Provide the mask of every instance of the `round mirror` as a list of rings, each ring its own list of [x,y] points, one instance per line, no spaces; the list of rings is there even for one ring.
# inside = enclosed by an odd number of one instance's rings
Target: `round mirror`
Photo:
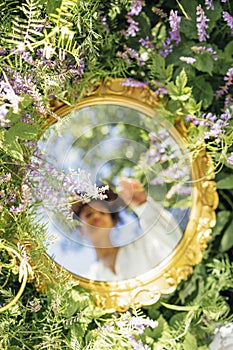
[[[45,176],[50,185],[46,184],[43,173],[39,182],[37,194],[40,198],[39,217],[44,220],[48,228],[48,254],[57,264],[78,280],[80,285],[93,290],[97,304],[107,309],[123,310],[132,305],[136,306],[153,303],[160,297],[161,293],[169,293],[175,289],[178,283],[192,272],[192,266],[199,262],[215,221],[214,211],[217,200],[212,179],[210,159],[203,153],[193,161],[185,146],[185,130],[180,122],[172,125],[157,113],[159,103],[156,95],[147,88],[125,87],[124,80],[118,79],[97,86],[73,107],[62,104],[55,105],[54,110],[61,118],[57,121],[51,120],[38,144],[43,156]],[[50,195],[49,186],[53,189]]]

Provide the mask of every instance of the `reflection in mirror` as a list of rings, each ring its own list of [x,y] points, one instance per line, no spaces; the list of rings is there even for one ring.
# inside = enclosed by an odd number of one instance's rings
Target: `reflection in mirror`
[[[61,207],[55,203],[47,191],[41,194],[40,215],[48,225],[49,238],[48,253],[60,265],[77,276],[100,281],[122,280],[132,278],[148,272],[166,259],[174,250],[182,238],[188,221],[191,204],[191,179],[189,159],[173,127],[163,120],[154,119],[131,108],[105,103],[74,110],[55,124],[49,127],[40,141],[39,146],[51,172],[51,180],[56,189],[52,196],[65,200],[71,210],[68,216]],[[82,198],[83,193],[71,186],[75,178],[85,182],[86,186],[94,184],[103,189],[102,197],[107,196],[103,199]],[[61,181],[55,171],[65,173]],[[65,188],[65,181],[69,182],[70,186]]]

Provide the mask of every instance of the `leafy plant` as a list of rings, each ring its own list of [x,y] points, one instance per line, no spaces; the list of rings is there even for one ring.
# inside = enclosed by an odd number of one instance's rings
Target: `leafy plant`
[[[207,349],[217,324],[232,321],[233,286],[232,281],[232,168],[233,164],[232,129],[233,100],[232,96],[233,74],[233,47],[232,38],[233,28],[232,5],[230,1],[188,1],[169,1],[113,0],[108,1],[76,0],[2,0],[0,6],[1,19],[0,38],[0,150],[1,154],[0,193],[0,238],[30,263],[35,280],[43,279],[47,287],[47,294],[37,290],[34,283],[29,279],[21,298],[12,306],[6,309],[7,303],[14,299],[20,285],[17,274],[8,272],[7,267],[12,267],[14,272],[20,267],[16,259],[8,265],[6,252],[1,251],[1,306],[4,311],[0,316],[0,346],[4,349],[102,349],[111,347],[115,349]],[[104,80],[108,77],[125,78],[125,85],[149,86],[160,98],[159,114],[173,123],[178,117],[189,128],[187,148],[195,154],[205,147],[212,156],[216,174],[216,185],[219,196],[216,226],[202,262],[196,266],[192,275],[179,285],[175,293],[163,297],[154,305],[118,314],[107,314],[94,306],[91,294],[76,285],[49,260],[43,261],[46,256],[45,240],[46,226],[36,220],[34,208],[28,204],[27,191],[22,191],[25,175],[31,167],[31,157],[36,155],[36,143],[43,133],[45,123],[48,117],[58,118],[53,110],[51,102],[57,99],[73,105],[82,95],[85,89],[91,89],[96,82]],[[27,250],[28,240],[32,246]]]

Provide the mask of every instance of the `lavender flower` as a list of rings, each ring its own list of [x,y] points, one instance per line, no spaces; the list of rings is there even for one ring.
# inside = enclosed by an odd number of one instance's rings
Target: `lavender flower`
[[[106,17],[100,14],[100,18],[101,22],[105,28],[107,34],[108,33],[109,34],[110,33],[110,29],[108,24],[107,21]]]
[[[162,18],[167,18],[167,14],[161,9],[157,7],[152,7],[152,11],[158,16]]]
[[[227,93],[228,93],[229,88],[233,83],[233,68],[229,68],[224,78],[224,81],[226,81],[225,85],[220,87],[220,89],[216,91],[216,95],[219,97]]]
[[[189,196],[191,191],[191,189],[189,185],[185,185],[184,183],[180,182],[171,187],[167,193],[166,196],[167,199],[171,199],[174,195],[178,195]]]
[[[232,151],[229,157],[228,156],[227,162],[228,164],[233,166],[233,153]]]
[[[196,9],[197,19],[196,18],[197,24],[198,38],[200,42],[205,41],[209,38],[209,36],[206,32],[206,30],[208,27],[207,23],[209,20],[205,15],[204,11],[201,6],[200,4]]]
[[[33,81],[34,77],[32,74],[26,77],[21,76],[19,73],[8,69],[6,73],[8,74],[10,86],[6,82],[1,82],[1,85],[4,90],[5,94],[5,98],[7,98],[13,105],[16,111],[18,107],[19,102],[24,98],[19,95],[23,95],[27,94],[30,95],[36,107],[37,111],[44,115],[48,114],[48,109],[44,105],[42,96],[38,89]]]
[[[229,95],[226,95],[224,103],[224,108],[226,108],[230,107],[233,103],[232,95],[231,94],[227,94]]]
[[[189,121],[191,122],[195,125],[209,126],[211,127],[217,119],[217,116],[212,114],[213,113],[209,113],[205,114],[205,113],[201,115],[202,116],[198,118],[198,117],[187,115],[185,119],[187,120],[185,121]]]
[[[136,36],[137,32],[140,30],[138,26],[138,22],[135,21],[132,17],[132,16],[137,15],[141,12],[142,8],[143,2],[142,0],[132,0],[132,2],[130,10],[127,15],[127,22],[129,25],[129,27],[125,30],[122,31],[122,34],[127,37],[132,37]]]
[[[225,131],[226,126],[228,126],[230,122],[228,122],[231,118],[231,113],[230,109],[226,109],[224,113],[222,113],[218,118],[217,116],[212,114],[213,113],[202,114],[199,118],[192,116],[186,116],[186,120],[192,122],[195,126],[201,125],[205,127],[208,127],[208,130],[204,132],[204,134],[203,139],[216,138],[217,138],[223,135]]]
[[[6,182],[6,183],[10,181],[12,176],[12,174],[10,173],[6,173],[4,176],[4,182]]]
[[[227,11],[223,11],[223,19],[228,23],[226,24],[230,27],[231,31],[231,34],[233,34],[233,18]]]
[[[181,39],[179,33],[180,24],[181,20],[181,17],[177,15],[177,11],[175,11],[171,10],[170,13],[169,17],[169,21],[171,29],[170,33],[169,31],[169,36],[163,44],[163,48],[159,51],[159,53],[162,57],[166,57],[172,52],[173,48],[172,41],[175,41],[177,45],[180,43]]]
[[[171,10],[170,12],[169,21],[171,29],[170,34],[170,36],[171,40],[175,41],[177,45],[180,43],[181,39],[179,34],[179,30],[180,26],[181,18],[182,17],[178,16],[177,11],[175,11]]]
[[[21,212],[25,209],[25,205],[21,203],[17,206],[19,207],[15,207],[14,205],[10,207],[10,212],[11,212],[15,214],[17,214]]]
[[[155,178],[150,181],[150,184],[155,185],[160,185],[160,184],[177,182],[181,183],[182,180],[183,182],[188,179],[187,177],[189,172],[186,165],[183,162],[183,158],[180,162],[178,161],[174,164],[166,168],[161,170]],[[166,158],[169,159],[169,157]]]
[[[114,313],[111,319],[108,323],[101,326],[96,329],[98,338],[100,338],[107,347],[109,345],[109,341],[112,337],[116,337],[120,336],[120,338],[124,343],[125,345],[128,344],[127,348],[129,347],[135,350],[148,350],[152,349],[146,344],[143,344],[142,340],[140,339],[140,335],[144,333],[144,331],[147,327],[151,327],[153,329],[158,326],[158,322],[133,313],[128,311],[122,314]]]
[[[158,87],[160,88],[156,88],[158,89],[155,91],[157,95],[167,95],[168,93],[168,92],[167,88],[162,87]]]
[[[151,40],[150,39],[148,35],[145,39],[141,38],[139,39],[139,43],[144,47],[147,49],[154,49],[155,47]]]
[[[97,199],[103,199],[107,196],[103,193],[108,189],[107,185],[100,188],[93,184],[90,178],[90,174],[88,174],[84,171],[80,169],[77,171],[70,169],[68,175],[61,170],[57,169],[50,163],[45,160],[43,155],[41,153],[40,158],[33,157],[28,168],[29,171],[24,184],[30,187],[33,192],[31,196],[31,202],[35,204],[40,203],[44,208],[54,213],[59,213],[60,217],[63,217],[68,220],[72,220],[72,215],[71,204],[77,202],[86,202],[90,201],[90,198]]]
[[[218,59],[217,52],[211,48],[207,48],[204,46],[194,46],[191,48],[194,53],[201,54],[205,52],[209,53],[209,55],[210,53],[212,57],[216,62]]]
[[[68,71],[71,76],[72,79],[73,77],[74,82],[79,82],[84,71],[85,65],[85,64],[84,60],[80,59],[78,63],[76,62],[69,61],[67,65],[67,67],[63,68]]]
[[[34,118],[28,113],[24,111],[23,113],[22,111],[22,115],[21,122],[27,123],[29,124],[33,122],[34,120]]]
[[[171,43],[171,39],[169,38],[167,38],[163,45],[163,47],[159,52],[159,53],[161,56],[166,58],[172,51],[173,49],[173,45]]]
[[[131,9],[130,7],[130,12],[128,12],[129,17],[130,16],[139,15],[139,13],[140,13],[142,9],[143,1],[141,0],[132,0]]]
[[[128,78],[126,79],[122,82],[122,86],[128,86],[133,87],[144,88],[148,86],[148,83],[146,82],[142,82],[135,80],[132,78]]]
[[[129,26],[126,31],[124,30],[123,29],[122,34],[126,36],[127,37],[135,37],[138,31],[140,30],[138,26],[138,22],[134,21],[130,16],[127,17],[127,21],[129,25]]]
[[[205,0],[205,3],[207,10],[212,9],[210,10],[214,10],[214,7],[213,0]]]
[[[211,128],[209,132],[205,132],[204,135],[204,139],[214,138],[218,138],[224,134],[225,128],[228,124],[229,123],[222,121],[224,120],[218,119],[214,125]]]
[[[225,78],[224,76],[224,80],[228,82],[231,81],[232,84],[233,74],[233,68],[230,68],[227,72]]]
[[[40,303],[40,300],[37,298],[33,299],[35,300],[29,301],[28,309],[32,312],[38,312],[42,307]]]
[[[6,54],[6,49],[4,47],[0,47],[0,56],[5,56]]]
[[[158,322],[151,319],[138,316],[132,316],[130,320],[129,318],[128,324],[130,328],[131,326],[132,328],[137,330],[138,332],[138,334],[142,334],[144,332],[145,328],[149,327],[153,329],[157,327],[158,326]]]
[[[148,166],[150,167],[159,162],[161,164],[166,163],[167,161],[172,159],[177,154],[173,151],[171,151],[170,145],[165,141],[168,140],[169,134],[166,129],[162,129],[156,132],[151,132],[149,133],[150,145],[149,149],[147,151],[144,156],[144,160],[146,164],[147,168]]]
[[[191,65],[196,62],[196,59],[191,57],[189,57],[181,56],[179,59],[184,62],[188,64],[192,64]]]
[[[137,53],[134,49],[130,48],[125,45],[124,46],[124,50],[126,50],[122,53],[118,52],[117,55],[117,56],[122,58],[126,60],[127,60],[128,63],[131,64],[131,59],[135,59],[138,63],[141,66],[145,65],[145,64],[144,60],[140,57],[139,53]]]

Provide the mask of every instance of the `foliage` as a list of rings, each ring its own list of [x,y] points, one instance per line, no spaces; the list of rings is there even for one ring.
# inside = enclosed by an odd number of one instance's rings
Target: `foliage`
[[[1,164],[0,215],[1,221],[0,238],[8,250],[1,252],[1,303],[2,308],[17,295],[20,285],[18,260],[11,256],[9,247],[13,247],[27,263],[35,281],[43,277],[48,285],[46,294],[36,290],[34,283],[29,280],[22,296],[16,303],[1,314],[0,330],[0,344],[2,349],[103,349],[111,346],[115,349],[206,349],[214,333],[215,324],[231,320],[233,295],[232,272],[232,226],[233,192],[232,169],[233,165],[232,134],[233,43],[232,38],[233,29],[232,4],[227,0],[207,1],[170,0],[166,1],[114,0],[105,1],[79,0],[3,0],[0,5],[1,21],[0,38],[0,138]],[[27,191],[22,191],[23,180],[30,167],[30,156],[35,155],[37,139],[42,135],[45,119],[51,116],[58,118],[51,107],[51,100],[55,98],[70,104],[82,96],[84,91],[100,80],[110,77],[126,78],[125,85],[148,86],[159,95],[161,103],[159,113],[173,123],[177,117],[189,126],[188,143],[189,150],[195,154],[205,146],[212,156],[216,172],[216,184],[219,195],[219,206],[217,210],[217,223],[213,231],[213,237],[201,262],[187,281],[181,283],[174,294],[162,298],[157,304],[120,314],[107,314],[94,306],[90,293],[73,284],[64,273],[44,262],[45,250],[44,242],[46,230],[45,225],[35,220],[34,209],[28,204]],[[24,242],[31,242],[30,250]]]

